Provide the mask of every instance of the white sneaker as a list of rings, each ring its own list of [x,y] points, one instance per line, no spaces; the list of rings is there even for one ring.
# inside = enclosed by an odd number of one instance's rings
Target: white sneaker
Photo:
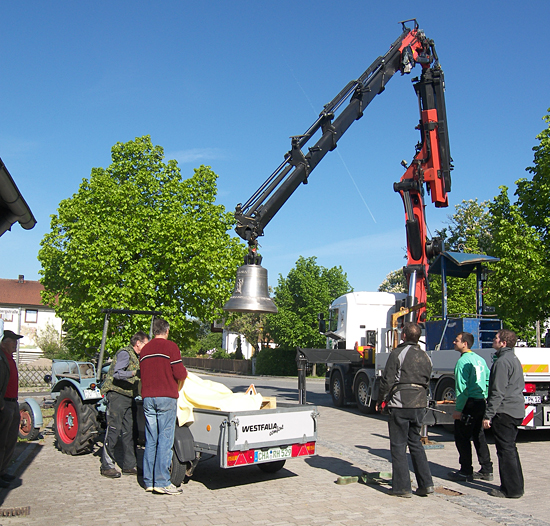
[[[153,487],[146,487],[145,490],[147,492],[153,492]]]
[[[170,486],[164,487],[155,487],[153,488],[153,492],[158,494],[177,495],[181,494],[182,493],[182,489],[177,487],[172,484],[168,485]]]

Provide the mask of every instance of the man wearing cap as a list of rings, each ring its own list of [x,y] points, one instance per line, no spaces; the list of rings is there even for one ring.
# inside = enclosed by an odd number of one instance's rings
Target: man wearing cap
[[[0,386],[3,392],[3,398],[0,398],[0,488],[7,488],[15,477],[6,472],[14,452],[17,441],[20,423],[20,414],[18,402],[18,373],[16,364],[13,355],[17,348],[17,340],[23,337],[9,330],[5,330],[0,345],[0,359],[4,364],[1,368],[4,372],[0,373]],[[6,363],[9,370],[9,379],[5,384],[5,365]]]

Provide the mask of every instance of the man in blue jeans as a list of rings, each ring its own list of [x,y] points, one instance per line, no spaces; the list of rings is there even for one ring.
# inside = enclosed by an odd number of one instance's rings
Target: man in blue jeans
[[[140,364],[143,402],[145,417],[145,447],[143,465],[143,479],[146,490],[161,494],[176,495],[181,494],[182,490],[174,486],[170,481],[170,469],[176,421],[177,400],[179,393],[179,389],[187,376],[187,371],[182,362],[180,350],[174,342],[168,340],[169,328],[169,323],[162,319],[158,318],[153,321],[153,331],[154,339],[144,346],[140,355]]]

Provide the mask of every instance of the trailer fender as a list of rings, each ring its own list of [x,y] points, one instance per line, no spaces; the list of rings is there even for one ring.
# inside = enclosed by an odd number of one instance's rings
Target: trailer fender
[[[34,398],[25,398],[24,403],[27,403],[31,409],[34,417],[34,428],[41,428],[43,424],[43,418],[41,410],[39,405]]]
[[[174,443],[173,448],[178,460],[182,463],[193,461],[195,458],[194,439],[189,426],[176,426],[174,437]]]

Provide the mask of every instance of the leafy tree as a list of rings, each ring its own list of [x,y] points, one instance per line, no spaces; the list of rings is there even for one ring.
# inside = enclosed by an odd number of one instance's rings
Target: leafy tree
[[[331,302],[339,296],[352,290],[345,274],[340,266],[329,269],[316,264],[316,257],[305,258],[300,255],[295,267],[291,269],[286,279],[279,275],[278,284],[274,292],[274,301],[278,308],[278,314],[271,314],[267,316],[267,331],[274,342],[284,349],[294,349],[298,346],[303,347],[325,347],[325,337],[318,332],[318,314],[323,313],[328,317],[328,308]]]
[[[35,341],[37,345],[42,351],[45,358],[54,359],[58,358],[61,359],[68,358],[66,343],[64,339],[55,328],[53,324],[47,322],[44,328],[40,330],[35,337]]]
[[[451,251],[463,251],[471,253],[486,254],[490,254],[492,242],[491,229],[492,222],[491,215],[488,208],[489,201],[478,202],[477,197],[476,199],[464,200],[455,206],[455,213],[448,217],[448,226],[437,232],[437,235],[443,239],[445,244],[445,249]]]
[[[550,113],[542,118],[549,126],[535,137],[540,143],[533,148],[534,153],[534,166],[525,169],[533,175],[531,180],[524,178],[517,181],[517,189],[515,193],[518,197],[517,205],[522,216],[528,225],[532,226],[541,237],[546,254],[550,254]]]
[[[182,179],[176,160],[165,161],[162,147],[153,145],[148,135],[128,142],[115,144],[112,149],[112,164],[107,168],[92,168],[90,179],[84,179],[77,193],[61,202],[51,221],[51,231],[44,236],[38,258],[42,265],[43,302],[53,307],[64,322],[64,330],[70,334],[74,355],[81,355],[83,348],[99,345],[102,329],[102,308],[121,308],[145,310],[159,310],[171,324],[171,337],[182,346],[197,329],[191,318],[214,319],[231,293],[235,268],[241,261],[245,250],[242,244],[228,233],[234,223],[233,215],[215,203],[217,175],[208,167],[200,166],[189,179]],[[112,350],[125,345],[133,332],[149,327],[149,320],[143,317],[128,318],[123,316],[112,320],[113,334],[108,344]]]
[[[259,344],[265,337],[264,329],[266,324],[266,313],[252,313],[233,313],[226,321],[226,328],[232,332],[244,336],[247,341],[253,346],[255,352],[259,352]]]
[[[205,331],[203,328],[202,333],[194,343],[189,346],[189,352],[185,353],[182,349],[182,354],[189,356],[203,355],[215,348],[215,351],[222,350],[222,333],[216,332],[211,332],[209,328]],[[205,326],[208,324],[202,324]]]
[[[510,203],[506,187],[500,187],[501,192],[489,206],[493,216],[494,255],[500,258],[500,262],[496,265],[493,287],[498,300],[498,313],[507,327],[516,331],[522,339],[532,343],[534,338],[534,325],[537,320],[546,320],[550,315],[550,269],[544,240],[536,227],[530,226],[522,215],[520,206]]]
[[[384,280],[380,285],[378,289],[379,292],[402,293],[406,293],[408,292],[405,275],[404,274],[403,269],[399,269],[391,271]]]
[[[516,182],[516,203],[510,203],[506,187],[501,187],[500,195],[496,197],[490,207],[493,217],[494,255],[502,258],[497,268],[495,289],[499,300],[499,313],[508,327],[517,331],[521,338],[530,343],[534,342],[535,322],[546,320],[550,315],[550,145],[550,113],[542,117],[547,126],[536,138],[540,143],[533,148],[534,154],[534,165],[525,169],[532,175],[531,179],[522,178]]]
[[[448,217],[448,226],[435,233],[443,239],[447,251],[461,252],[492,255],[492,219],[488,201],[479,202],[475,199],[470,199],[456,205],[454,214]],[[476,315],[476,277],[474,273],[467,278],[447,277],[447,289],[448,315],[453,316]],[[441,282],[441,275],[430,275],[427,302],[427,309],[428,319],[435,319],[442,316]],[[485,304],[492,304],[492,295],[486,290]]]

